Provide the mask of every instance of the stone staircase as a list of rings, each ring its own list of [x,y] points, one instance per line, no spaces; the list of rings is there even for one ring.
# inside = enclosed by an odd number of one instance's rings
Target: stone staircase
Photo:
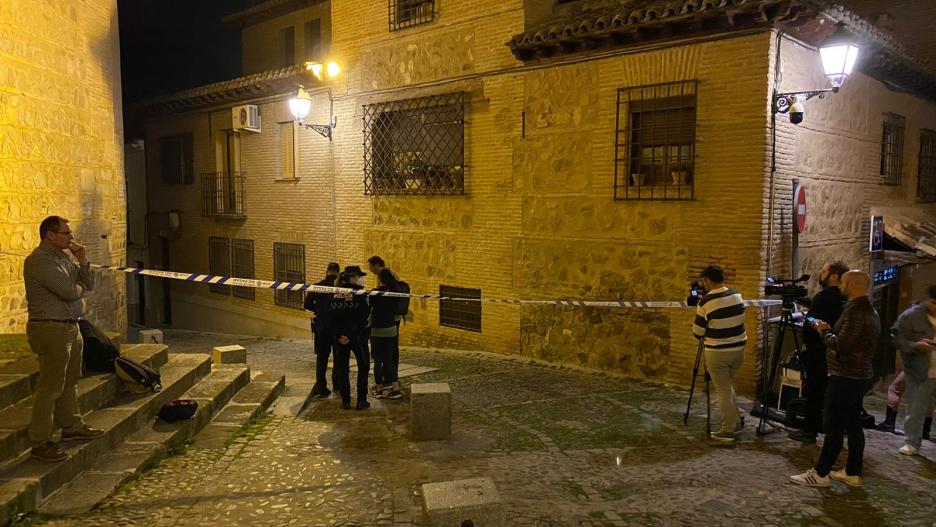
[[[122,345],[122,354],[160,371],[163,388],[158,394],[128,394],[115,374],[90,374],[79,381],[77,394],[88,425],[105,430],[105,434],[97,439],[62,443],[69,458],[58,463],[31,459],[26,431],[31,417],[32,393],[38,375],[36,358],[28,357],[0,367],[0,525],[7,525],[21,514],[38,510],[49,515],[68,514],[88,510],[141,470],[169,454],[171,450],[185,443],[213,419],[231,427],[242,425],[268,407],[283,390],[284,377],[270,374],[252,374],[246,364],[212,364],[210,354],[174,354],[163,344]],[[194,419],[169,424],[154,418],[162,405],[174,399],[195,399],[200,406]]]

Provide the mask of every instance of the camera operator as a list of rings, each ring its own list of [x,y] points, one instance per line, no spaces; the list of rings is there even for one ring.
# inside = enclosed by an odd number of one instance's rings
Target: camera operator
[[[810,317],[810,322],[819,333],[827,348],[828,370],[830,374],[823,413],[825,437],[820,457],[815,466],[804,473],[789,477],[793,483],[813,487],[828,487],[830,477],[853,487],[860,487],[863,467],[864,434],[861,419],[863,397],[870,387],[873,371],[872,359],[879,345],[881,325],[879,318],[868,296],[871,285],[871,277],[862,271],[852,270],[842,275],[841,290],[849,300],[836,324],[832,327],[825,321]],[[846,469],[832,472],[832,467],[841,451],[846,430],[848,435],[848,455]]]
[[[705,364],[719,395],[719,407],[721,415],[721,431],[712,434],[711,439],[721,442],[733,443],[742,426],[741,419],[737,406],[734,384],[738,372],[743,362],[746,337],[744,322],[744,314],[745,310],[740,293],[726,287],[724,273],[720,267],[712,265],[703,270],[700,277],[707,292],[698,303],[693,332],[695,337],[704,341]]]
[[[811,444],[816,442],[817,434],[822,431],[822,410],[828,378],[826,354],[826,347],[819,333],[809,323],[803,326],[803,341],[805,345],[805,351],[802,355],[803,365],[803,375],[805,379],[806,419],[802,430],[789,433],[791,439]],[[809,317],[825,321],[833,327],[841,315],[846,300],[839,287],[841,278],[849,269],[842,261],[824,264],[819,274],[819,283],[822,288],[809,302]]]

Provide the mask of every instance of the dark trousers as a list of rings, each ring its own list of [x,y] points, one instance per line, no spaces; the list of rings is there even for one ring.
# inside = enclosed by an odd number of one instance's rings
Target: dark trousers
[[[807,350],[803,357],[804,361],[804,369],[802,373],[805,379],[806,420],[802,431],[812,433],[821,433],[823,429],[823,407],[825,403],[825,395],[828,382],[827,363],[824,350]]]
[[[372,352],[374,360],[375,378],[378,385],[390,384],[398,381],[398,337],[371,337]]]
[[[367,401],[367,387],[370,362],[367,339],[362,337],[351,337],[349,344],[341,344],[336,337],[334,341],[334,381],[335,388],[340,394],[344,402],[351,402],[351,390],[349,374],[350,356],[354,355],[357,365],[357,402]]]
[[[314,349],[316,356],[316,379],[314,389],[315,393],[324,393],[328,388],[328,382],[326,377],[329,357],[332,353],[334,344],[334,337],[332,333],[324,330],[313,331],[314,337]],[[332,384],[336,386],[336,376],[334,368],[332,374]]]
[[[846,466],[846,474],[861,477],[863,469],[863,454],[865,441],[861,419],[863,397],[870,387],[870,381],[849,379],[837,376],[830,376],[828,382],[828,386],[825,397],[824,416],[825,438],[819,460],[814,468],[820,476],[828,476],[842,449],[844,436],[846,430],[848,435],[848,454]]]

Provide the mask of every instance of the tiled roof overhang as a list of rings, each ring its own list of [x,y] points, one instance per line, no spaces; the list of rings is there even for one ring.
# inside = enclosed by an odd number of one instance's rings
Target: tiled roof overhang
[[[222,18],[222,22],[229,25],[243,27],[259,23],[288,13],[307,6],[325,1],[326,0],[269,0],[249,8],[226,16]]]
[[[164,96],[144,100],[130,106],[129,113],[137,118],[145,118],[150,116],[224,105],[251,99],[275,95],[294,90],[301,84],[308,86],[312,82],[302,66],[292,66],[286,68],[268,71],[217,83],[206,85]]]
[[[555,20],[514,36],[507,44],[517,58],[523,61],[541,61],[560,55],[592,52],[606,49],[645,46],[650,43],[761,29],[779,29],[812,45],[818,45],[840,28],[862,45],[863,51],[858,67],[863,72],[898,90],[905,91],[936,101],[936,76],[930,72],[925,63],[912,57],[889,37],[844,7],[825,3],[820,0],[639,0],[628,5],[597,9]]]

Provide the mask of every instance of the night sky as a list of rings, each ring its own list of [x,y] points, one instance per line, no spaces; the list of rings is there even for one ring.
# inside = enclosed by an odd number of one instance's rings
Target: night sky
[[[241,76],[240,29],[235,27],[227,27],[219,21],[221,17],[256,4],[260,0],[118,0],[123,96],[124,105],[144,98],[166,94],[201,85]]]

